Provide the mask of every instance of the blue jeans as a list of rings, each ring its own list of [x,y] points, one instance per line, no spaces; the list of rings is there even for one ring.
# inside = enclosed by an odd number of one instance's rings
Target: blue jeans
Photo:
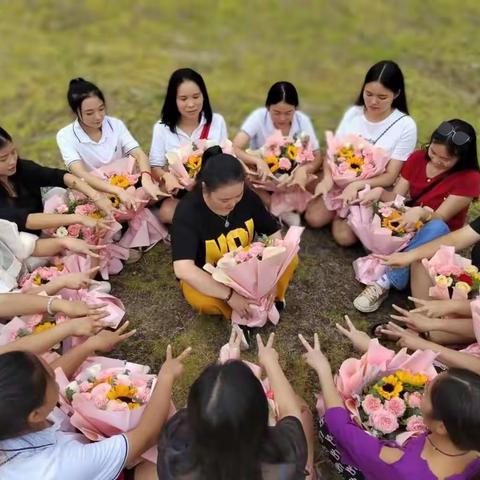
[[[435,219],[429,222],[418,231],[412,239],[407,247],[402,251],[409,251],[414,249],[437,238],[449,233],[449,229],[446,223],[441,220]],[[398,290],[402,290],[406,288],[409,282],[410,276],[410,266],[387,270],[386,274],[392,286]]]

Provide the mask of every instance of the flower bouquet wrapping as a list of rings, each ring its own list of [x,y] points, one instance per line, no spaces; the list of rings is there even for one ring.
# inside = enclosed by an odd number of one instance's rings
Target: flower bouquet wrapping
[[[258,151],[249,151],[249,153],[261,157],[268,165],[274,177],[256,187],[268,190],[272,192],[270,211],[277,216],[287,212],[295,211],[300,213],[304,212],[312,197],[311,193],[304,190],[297,185],[286,186],[292,175],[298,167],[306,163],[311,163],[314,159],[314,154],[309,135],[304,132],[300,132],[292,136],[284,136],[280,130],[275,130],[275,132],[267,138],[265,143]],[[315,178],[314,174],[309,176],[311,179]]]
[[[149,400],[156,382],[156,376],[148,373],[149,367],[119,360],[103,357],[91,357],[82,366],[71,383],[59,367],[55,371],[57,383],[60,385],[61,409],[70,416],[70,420],[72,425],[79,430],[91,441],[96,441],[126,432],[136,427]],[[152,448],[141,457],[156,463],[156,448]]]
[[[24,291],[34,287],[43,285],[67,272],[63,263],[60,263],[60,259],[55,259],[59,261],[53,265],[49,266],[42,266],[38,267],[31,272],[23,275],[19,281],[19,287]]]
[[[340,217],[345,218],[348,212],[348,208],[344,208],[340,199],[337,198],[348,184],[358,180],[363,180],[375,177],[383,173],[390,159],[389,155],[384,149],[375,146],[357,135],[350,134],[340,137],[335,137],[331,131],[326,132],[327,151],[327,155],[326,159],[331,172],[334,183],[334,188],[324,196],[324,201],[327,209],[337,212]]]
[[[396,353],[380,345],[376,339],[370,342],[368,350],[360,359],[350,358],[343,362],[336,377],[336,386],[348,409],[354,421],[372,435],[383,439],[394,440],[401,446],[410,436],[425,431],[419,407],[426,382],[432,379],[437,375],[433,363],[437,354],[429,350],[423,351],[418,350],[409,356],[405,348]]]
[[[470,345],[466,348],[460,351],[462,352],[474,355],[480,358],[480,299],[478,296],[475,300],[471,301],[470,305],[472,314],[472,320],[473,326],[476,342]]]
[[[216,266],[207,263],[203,268],[210,273],[215,280],[232,288],[239,294],[251,300],[252,317],[248,319],[242,317],[236,312],[232,312],[232,322],[255,327],[261,327],[269,320],[274,324],[278,323],[279,314],[274,304],[274,298],[273,291],[280,278],[299,250],[300,238],[303,232],[304,227],[290,227],[283,240],[278,239],[266,242],[255,242],[249,246],[239,248],[226,254],[218,261]]]
[[[434,298],[439,299],[467,299],[469,295],[479,291],[480,283],[480,275],[477,268],[471,264],[471,260],[456,254],[454,246],[441,246],[435,254],[430,260],[423,259],[422,262],[434,284],[429,290],[429,295]]]
[[[110,184],[123,189],[132,195],[140,202],[140,206],[134,210],[120,203],[119,198],[115,195],[108,195],[112,204],[118,211],[115,215],[116,220],[123,222],[128,222],[128,229],[118,243],[122,247],[127,248],[148,247],[167,237],[168,233],[167,229],[162,225],[146,206],[149,200],[149,196],[142,187],[136,188],[135,187],[141,174],[135,172],[135,168],[136,162],[134,157],[131,156],[114,161],[91,172]]]
[[[415,232],[407,232],[400,225],[402,217],[408,207],[404,206],[404,198],[398,195],[393,202],[375,202],[372,206],[351,205],[347,220],[348,224],[367,250],[373,253],[387,255],[403,249],[408,245]],[[356,279],[365,284],[372,284],[385,273],[386,267],[372,255],[356,259],[353,263]],[[423,224],[419,222],[416,229],[421,228]],[[361,191],[360,196],[368,190]]]
[[[171,150],[166,153],[166,157],[170,173],[176,177],[181,185],[183,185],[185,189],[190,190],[194,187],[196,177],[200,170],[202,165],[202,156],[205,150],[213,146],[218,145],[217,141],[205,139],[200,139],[175,149]],[[224,153],[233,154],[233,149],[231,141],[227,140],[220,145]]]
[[[258,364],[243,360],[243,361],[252,371],[261,383],[266,396],[269,409],[269,418],[268,420],[269,426],[275,426],[279,417],[279,412],[278,407],[274,399],[274,395],[269,384],[268,378],[262,378],[262,369]],[[219,363],[225,363],[231,360],[241,360],[240,350],[233,348],[227,343],[221,347],[219,358]],[[237,325],[236,328],[240,328]],[[240,330],[239,334],[242,334]]]

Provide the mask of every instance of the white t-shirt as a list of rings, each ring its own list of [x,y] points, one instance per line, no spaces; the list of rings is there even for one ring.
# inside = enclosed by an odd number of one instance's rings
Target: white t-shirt
[[[241,130],[247,134],[250,138],[250,148],[255,150],[261,148],[265,143],[267,138],[275,132],[275,128],[268,110],[265,106],[252,112],[247,118],[241,126]],[[314,151],[319,149],[319,142],[310,119],[307,115],[300,111],[296,110],[292,122],[289,134],[291,136],[304,132],[309,135],[312,147]]]
[[[396,109],[386,118],[380,122],[370,122],[365,118],[363,106],[351,106],[345,113],[336,131],[336,135],[356,134],[361,136],[366,140],[382,148],[389,153],[392,159],[405,161],[414,150],[416,145],[417,137],[417,130],[415,121],[409,116]]]
[[[73,162],[82,160],[88,170],[93,170],[109,164],[112,161],[124,157],[132,150],[140,146],[133,137],[123,122],[117,118],[105,116],[102,126],[102,135],[100,141],[96,142],[91,139],[83,129],[77,120],[63,128],[57,134],[57,143],[66,166],[69,167]]]
[[[152,167],[162,167],[166,165],[166,153],[181,146],[186,145],[196,140],[199,140],[206,121],[205,117],[202,115],[201,121],[196,129],[189,135],[183,131],[177,126],[174,134],[168,126],[159,121],[154,125],[150,153],[150,163]],[[228,139],[226,123],[224,119],[219,113],[213,113],[212,120],[207,138],[221,144]]]
[[[43,430],[0,442],[0,479],[5,480],[24,480],[28,479],[55,480],[116,480],[124,468],[128,452],[128,439],[123,435],[117,435],[105,440],[95,442],[91,442],[82,435],[68,430],[68,419],[61,420],[63,414],[56,408],[50,418],[54,422],[52,426]]]

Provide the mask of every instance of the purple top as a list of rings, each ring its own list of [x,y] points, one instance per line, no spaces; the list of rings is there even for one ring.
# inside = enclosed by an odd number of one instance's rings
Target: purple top
[[[359,469],[368,480],[403,480],[410,479],[437,480],[436,476],[430,471],[428,464],[421,456],[426,438],[425,434],[412,438],[400,449],[405,453],[399,460],[391,464],[383,462],[379,455],[383,446],[392,446],[391,442],[380,440],[370,435],[354,423],[346,409],[339,407],[328,409],[325,414],[325,421],[330,432],[334,438],[341,453],[341,461]],[[450,476],[447,480],[467,480],[480,471],[480,458],[471,462],[462,473]]]

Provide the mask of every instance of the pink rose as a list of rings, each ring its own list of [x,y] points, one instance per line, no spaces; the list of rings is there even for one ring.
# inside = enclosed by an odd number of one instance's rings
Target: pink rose
[[[382,403],[380,399],[370,394],[368,394],[363,400],[361,405],[366,414],[370,416],[370,415],[376,411],[377,411],[382,407]]]
[[[81,383],[80,384],[79,386],[80,392],[88,392],[93,385],[92,383],[85,381]]]
[[[35,314],[31,316],[30,317],[26,322],[27,326],[28,329],[32,329],[40,323],[41,323],[43,319],[43,315],[41,314]]]
[[[73,224],[73,225],[68,226],[67,231],[68,231],[68,235],[75,238],[78,238],[79,235],[81,230],[81,225],[77,224]]]
[[[349,169],[349,165],[343,162],[338,165],[337,170],[339,174],[343,174],[347,172]]]
[[[409,395],[407,400],[409,408],[421,408],[422,394],[418,392],[414,392]]]
[[[128,405],[127,403],[121,401],[115,400],[110,400],[106,405],[106,410],[116,412],[123,411],[127,411],[129,410]]]
[[[279,160],[279,167],[284,170],[290,170],[292,166],[292,165],[291,161],[288,158],[282,157]]]
[[[462,272],[463,274],[463,269],[455,265],[442,265],[437,267],[437,274],[441,275],[450,276],[450,275],[459,276]]]
[[[407,421],[406,428],[407,431],[414,432],[423,432],[427,429],[425,425],[421,416],[416,415],[412,415]]]
[[[385,402],[385,408],[389,411],[393,413],[396,417],[400,417],[405,413],[406,407],[405,403],[401,398],[397,397],[393,397],[393,398]]]
[[[68,206],[64,204],[62,204],[56,208],[56,212],[60,214],[63,214],[68,212]]]
[[[107,383],[100,383],[92,389],[91,393],[91,397],[96,407],[100,409],[105,409],[108,403],[107,394],[110,390],[112,386]]]
[[[90,204],[81,204],[83,205],[78,205],[75,209],[75,214],[88,216],[89,215],[95,212],[97,209],[94,205]]]
[[[384,217],[388,217],[393,214],[393,209],[389,207],[385,206],[379,209],[379,213]]]
[[[391,412],[381,407],[380,409],[374,412],[370,417],[370,421],[374,429],[384,434],[389,434],[393,432],[399,428],[397,417]]]

